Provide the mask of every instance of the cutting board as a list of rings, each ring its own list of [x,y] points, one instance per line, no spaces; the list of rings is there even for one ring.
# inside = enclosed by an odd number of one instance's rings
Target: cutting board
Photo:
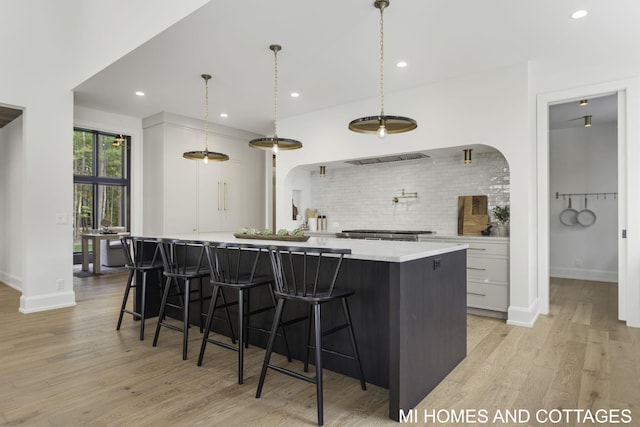
[[[458,235],[481,235],[481,230],[485,230],[488,226],[489,219],[488,212],[488,204],[486,195],[478,195],[474,196],[459,196],[458,201]]]

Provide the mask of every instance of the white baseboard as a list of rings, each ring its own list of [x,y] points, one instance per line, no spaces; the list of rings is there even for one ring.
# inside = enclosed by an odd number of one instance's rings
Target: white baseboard
[[[550,267],[550,277],[583,280],[618,283],[618,275],[617,271],[593,270],[580,268]]]
[[[533,327],[539,315],[538,300],[537,298],[529,307],[523,307],[509,306],[508,313],[507,324],[517,326],[529,327],[529,328]]]
[[[22,279],[16,276],[0,271],[0,282],[1,282],[14,289],[21,292],[22,290]]]
[[[72,291],[60,292],[60,293],[40,295],[29,297],[22,295],[20,299],[20,305],[19,312],[27,314],[37,312],[61,308],[74,306],[76,305],[75,298],[75,293]]]

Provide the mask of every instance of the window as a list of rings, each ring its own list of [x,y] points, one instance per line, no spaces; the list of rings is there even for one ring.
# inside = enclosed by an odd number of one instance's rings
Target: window
[[[84,229],[97,229],[105,226],[129,228],[130,204],[130,166],[129,157],[130,137],[84,129],[74,129],[73,143],[74,151],[73,167],[74,171],[74,200],[73,213],[74,253],[79,253],[81,249],[81,234]]]

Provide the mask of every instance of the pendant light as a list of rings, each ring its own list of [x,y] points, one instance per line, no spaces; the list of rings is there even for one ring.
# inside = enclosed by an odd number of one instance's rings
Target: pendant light
[[[208,86],[208,82],[212,76],[208,74],[202,74],[201,76],[205,82],[205,151],[189,151],[182,154],[184,158],[192,160],[203,160],[205,164],[209,161],[225,161],[229,160],[229,156],[225,154],[214,152],[208,150],[208,124],[209,126],[208,117],[209,107]]]
[[[472,162],[472,149],[464,149],[464,163],[467,164],[471,164]]]
[[[268,47],[269,49],[274,52],[274,130],[274,137],[265,137],[254,139],[249,142],[249,145],[254,148],[268,150],[272,150],[274,154],[281,150],[290,150],[302,148],[302,142],[292,139],[278,137],[277,132],[278,95],[278,76],[277,55],[280,50],[282,50],[282,46],[277,44],[273,44]]]
[[[380,88],[381,110],[380,115],[364,117],[353,120],[349,124],[349,129],[355,132],[371,134],[377,134],[379,138],[383,138],[388,134],[402,133],[410,131],[417,128],[417,122],[410,118],[399,116],[393,116],[385,115],[384,110],[384,26],[383,13],[385,8],[389,6],[389,0],[376,0],[373,5],[380,10]]]

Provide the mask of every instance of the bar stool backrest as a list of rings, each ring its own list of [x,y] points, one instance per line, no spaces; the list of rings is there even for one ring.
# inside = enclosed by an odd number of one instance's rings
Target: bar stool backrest
[[[207,267],[204,263],[204,245],[202,242],[171,239],[161,239],[159,243],[160,252],[163,263],[165,275],[183,276],[190,275],[198,275],[207,271]]]
[[[212,283],[235,284],[253,282],[255,277],[259,259],[262,252],[267,250],[267,246],[248,244],[213,242],[205,243],[205,253],[211,274]]]
[[[126,266],[127,268],[138,269],[149,267],[158,267],[162,266],[162,262],[157,239],[134,236],[122,236],[120,239],[124,253]]]
[[[286,247],[272,246],[268,248],[274,276],[275,288],[278,293],[303,297],[332,296],[336,282],[344,256],[351,253],[350,249],[325,248],[317,247]]]

